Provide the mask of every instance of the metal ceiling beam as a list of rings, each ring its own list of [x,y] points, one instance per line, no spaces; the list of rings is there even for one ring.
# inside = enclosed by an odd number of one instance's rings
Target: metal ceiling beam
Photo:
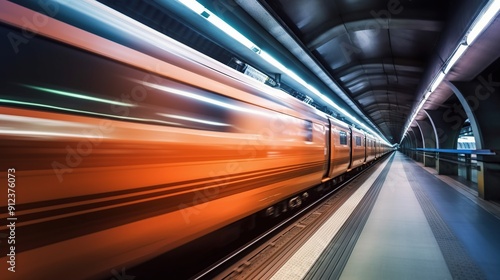
[[[379,95],[381,96],[389,94],[391,96],[396,94],[400,96],[400,95],[404,94],[408,96],[413,97],[413,95],[402,90],[396,90],[386,89],[386,87],[382,88],[376,89],[371,89],[363,92],[352,97],[357,100],[358,100],[375,95]],[[407,88],[404,89],[407,90]]]
[[[443,27],[443,23],[439,21],[411,19],[395,19],[371,18],[373,19],[368,19],[350,22],[334,26],[328,29],[316,37],[308,40],[307,46],[310,50],[314,50],[318,48],[336,37],[350,32],[354,32],[362,30],[385,29],[390,29],[394,30],[401,29],[412,29],[422,31],[440,32]]]
[[[363,76],[352,77],[354,78],[344,81],[343,81],[345,87],[350,88],[355,85],[363,81],[370,80],[372,81],[377,80],[383,80],[387,81],[388,77],[397,77],[398,80],[406,80],[405,84],[407,84],[409,88],[414,88],[414,85],[417,85],[419,81],[420,80],[418,76],[412,75],[407,75],[384,73],[372,73],[368,74],[364,74]],[[414,81],[411,84],[410,81]]]
[[[348,64],[352,66],[347,68],[343,67],[341,71],[336,71],[335,73],[340,76],[346,76],[356,71],[363,71],[366,69],[382,69],[382,71],[387,68],[394,72],[394,71],[398,72],[402,72],[415,73],[416,75],[423,72],[424,68],[419,66],[403,64],[388,62],[384,62],[391,59],[384,58],[379,60],[381,61],[379,62],[372,61],[368,62],[359,64]],[[418,64],[418,61],[413,63]]]
[[[424,72],[424,66],[423,62],[412,59],[394,58],[394,59],[387,57],[382,57],[380,58],[364,60],[354,60],[348,64],[344,65],[339,68],[335,69],[335,74],[343,76],[353,71],[369,68],[373,65],[378,65],[383,69],[385,68],[392,71],[423,72]]]

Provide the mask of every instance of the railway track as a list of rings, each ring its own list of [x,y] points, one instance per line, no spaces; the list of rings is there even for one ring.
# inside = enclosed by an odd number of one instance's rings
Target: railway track
[[[381,161],[377,161],[376,163],[356,174],[347,180],[337,186],[326,195],[308,205],[265,231],[193,277],[191,279],[269,279],[282,264],[325,222],[361,185],[375,170],[373,167],[381,163]]]

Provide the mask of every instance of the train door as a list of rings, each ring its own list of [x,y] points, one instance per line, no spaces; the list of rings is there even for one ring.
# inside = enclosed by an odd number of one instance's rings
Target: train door
[[[324,171],[323,179],[325,179],[329,177],[331,161],[330,159],[331,157],[331,149],[332,145],[331,140],[332,142],[331,136],[332,128],[330,119],[328,119],[327,130],[326,128],[325,139],[325,160],[326,162]]]
[[[349,126],[342,122],[334,119],[330,119],[331,123],[331,127],[330,158],[330,170],[328,175],[330,178],[334,178],[346,172],[349,166],[350,162],[350,139]]]
[[[351,127],[349,127],[348,135],[349,141],[348,140],[349,146],[349,162],[348,169],[351,169],[353,161],[353,135]]]
[[[366,135],[365,133],[363,138],[364,140],[364,145],[365,155],[364,162],[367,162],[368,156],[369,155],[368,152],[368,140],[369,140]]]

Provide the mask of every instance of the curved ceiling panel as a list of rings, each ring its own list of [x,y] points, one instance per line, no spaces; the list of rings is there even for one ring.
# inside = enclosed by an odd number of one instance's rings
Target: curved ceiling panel
[[[355,102],[389,139],[398,140],[412,105],[419,95],[417,91],[439,41],[447,15],[450,1],[397,1],[379,0],[373,1],[351,0],[311,0],[307,1],[293,0],[262,0],[294,32],[296,37],[300,40]]]

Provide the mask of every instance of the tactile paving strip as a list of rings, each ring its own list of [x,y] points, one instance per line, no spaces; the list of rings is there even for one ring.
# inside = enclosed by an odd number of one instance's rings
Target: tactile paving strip
[[[405,170],[408,180],[423,211],[442,253],[449,270],[454,280],[461,279],[467,280],[476,279],[486,279],[484,274],[473,260],[468,254],[459,241],[444,221],[425,192],[420,185],[418,181],[409,169],[405,167]]]
[[[344,203],[303,245],[270,279],[284,279],[288,280],[293,279],[303,279],[311,267],[315,262],[331,241],[336,235],[363,198],[367,192],[374,183],[376,179],[382,173],[383,166],[390,164],[386,162],[379,167],[375,173],[371,175],[353,195],[346,201]]]
[[[368,191],[339,231],[332,240],[308,272],[304,278],[308,280],[321,279],[339,279],[346,264],[363,229],[377,199],[379,193],[384,183],[394,158],[394,153],[385,167],[377,178],[373,183]]]

